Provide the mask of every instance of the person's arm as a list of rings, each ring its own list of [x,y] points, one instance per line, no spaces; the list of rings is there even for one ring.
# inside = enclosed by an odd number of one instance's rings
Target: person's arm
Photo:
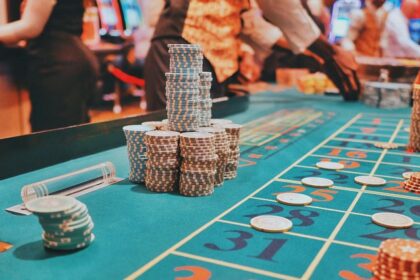
[[[302,53],[314,42],[320,37],[321,33],[317,26],[310,17],[299,0],[277,1],[279,0],[258,0],[259,6],[263,12],[263,16],[280,29],[287,40],[291,49],[295,53]]]
[[[9,44],[13,44],[23,40],[34,38],[41,34],[52,12],[54,6],[57,0],[27,0],[26,6],[20,20],[4,25],[0,25],[0,43]]]
[[[288,41],[292,50],[296,53],[301,53],[308,49],[310,51],[321,58],[324,62],[324,71],[337,87],[345,100],[357,100],[361,90],[361,86],[355,70],[357,66],[352,55],[338,47],[331,45],[321,34],[318,28],[306,11],[299,0],[278,1],[274,0],[259,0],[259,4],[264,16],[275,25],[279,27]]]
[[[362,10],[358,10],[353,12],[350,16],[350,24],[348,32],[346,37],[342,40],[341,45],[344,49],[351,51],[355,51],[355,47],[354,42],[359,36],[360,33],[363,28],[365,21],[364,14]]]
[[[420,46],[411,39],[408,31],[408,27],[406,25],[403,21],[399,22],[394,20],[394,18],[390,18],[387,22],[385,27],[389,38],[389,42],[395,43],[395,45],[390,47],[393,49],[399,49],[399,53],[404,53],[403,57],[416,58],[420,58]]]
[[[250,40],[254,42],[263,49],[269,50],[283,37],[281,32],[279,28],[266,21],[262,16],[260,11],[256,8],[253,8],[241,14],[241,16],[243,23],[241,34],[247,36]],[[286,40],[283,38],[284,42]]]

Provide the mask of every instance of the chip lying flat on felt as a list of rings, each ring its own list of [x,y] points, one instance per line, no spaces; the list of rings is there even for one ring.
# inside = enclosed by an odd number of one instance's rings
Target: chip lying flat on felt
[[[373,176],[358,176],[354,178],[355,182],[362,185],[373,186],[381,186],[386,184],[387,182],[385,179]]]
[[[394,143],[381,142],[378,142],[374,143],[374,146],[378,148],[387,149],[397,149],[399,146],[398,145]]]
[[[276,196],[277,201],[284,204],[289,205],[309,205],[314,200],[309,196],[304,194],[296,193],[281,193]]]
[[[318,177],[306,177],[301,180],[301,183],[305,185],[314,187],[323,188],[331,187],[335,184],[334,183],[332,180],[324,178]]]
[[[270,232],[274,233],[279,232],[285,232],[291,229],[293,225],[291,221],[289,219],[277,216],[271,215],[263,215],[252,218],[250,221],[251,226],[255,229],[261,231],[266,232]]]
[[[412,226],[415,222],[409,217],[401,214],[386,212],[380,212],[382,213],[377,213],[373,215],[372,216],[372,221],[376,224],[387,228],[398,229],[408,228]]]
[[[345,166],[343,164],[334,162],[321,161],[316,163],[316,167],[321,168],[319,169],[334,170],[339,170],[344,169]]]

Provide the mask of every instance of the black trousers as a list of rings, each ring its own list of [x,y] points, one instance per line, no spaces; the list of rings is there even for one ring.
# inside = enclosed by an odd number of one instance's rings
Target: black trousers
[[[45,34],[29,43],[27,50],[28,63],[27,84],[32,105],[31,120],[32,131],[40,131],[85,123],[89,121],[88,108],[88,103],[93,97],[97,87],[98,69],[98,64],[95,57],[83,43],[79,37],[65,33],[55,32],[53,33]]]
[[[169,71],[169,57],[167,44],[187,44],[188,42],[181,38],[159,38],[153,40],[146,58],[144,71],[147,109],[151,111],[164,109],[166,105],[165,84],[166,82],[165,73]],[[213,98],[221,97],[226,95],[228,89],[227,88],[230,80],[219,83],[215,75],[214,68],[206,58],[204,58],[203,65],[203,71],[213,72],[213,79],[211,93]]]
[[[265,59],[262,71],[261,78],[262,80],[270,82],[275,82],[276,78],[276,68],[307,68],[312,73],[322,71],[322,65],[313,57],[302,54],[297,55],[288,49],[283,48],[281,47],[275,46],[270,56]]]

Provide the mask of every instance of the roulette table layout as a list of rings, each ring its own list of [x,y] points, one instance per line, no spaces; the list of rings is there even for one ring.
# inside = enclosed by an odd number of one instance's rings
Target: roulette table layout
[[[95,241],[88,247],[80,251],[60,252],[47,250],[43,248],[40,225],[34,215],[15,215],[5,211],[0,211],[0,279],[281,279],[370,279],[381,242],[391,238],[402,238],[420,241],[420,195],[403,189],[403,172],[420,171],[420,154],[406,151],[410,122],[410,109],[387,110],[368,107],[360,103],[344,103],[340,97],[302,95],[292,90],[277,92],[267,91],[214,107],[214,114],[243,125],[240,143],[241,156],[237,179],[226,182],[209,197],[185,197],[178,194],[149,192],[141,185],[134,184],[127,180],[129,167],[122,126],[148,120],[161,120],[165,116],[157,114],[99,125],[65,129],[61,131],[0,141],[1,160],[0,203],[2,210],[21,202],[20,193],[24,185],[107,161],[112,162],[121,181],[78,197],[87,207],[94,224]],[[250,226],[250,219],[262,215],[282,216],[292,221],[294,227],[283,233],[261,232]],[[379,212],[389,212],[407,215],[415,222],[407,229],[384,228],[372,222],[372,215]],[[275,196],[285,192],[305,194],[313,198],[310,205],[285,205],[278,202]],[[307,177],[320,177],[333,180],[333,187],[317,188],[302,184],[301,180]],[[386,180],[385,185],[371,186],[355,183],[356,176],[376,176]],[[319,169],[316,165],[319,161],[341,163],[345,168],[338,170]],[[397,143],[396,149],[379,148],[374,145],[378,142]],[[220,110],[229,113],[227,106],[238,109],[229,115],[221,115]],[[92,131],[96,131],[99,136],[92,137]]]

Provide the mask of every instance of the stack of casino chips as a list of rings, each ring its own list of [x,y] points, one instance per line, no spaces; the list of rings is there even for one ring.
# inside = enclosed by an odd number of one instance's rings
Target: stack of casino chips
[[[202,71],[203,55],[200,45],[180,44],[169,44],[170,64],[170,72],[166,73],[166,91],[167,103],[168,129],[181,132],[186,131],[194,131],[199,127],[200,99],[200,77],[199,75]]]
[[[218,160],[216,165],[215,186],[221,186],[224,181],[225,171],[227,163],[229,152],[230,154],[230,149],[228,137],[225,129],[221,127],[205,127],[198,129],[198,132],[206,132],[215,135],[215,150],[218,157]]]
[[[180,143],[182,161],[181,170],[179,189],[180,194],[187,196],[204,196],[212,194],[214,190],[216,167],[218,158],[216,153],[215,144],[215,136],[209,133],[201,132],[189,132],[181,134]]]
[[[211,125],[212,110],[211,112],[212,104],[211,93],[210,93],[212,81],[212,73],[210,72],[201,72],[200,75],[200,85],[199,89],[200,93],[200,105],[199,122],[199,126],[203,127],[207,127]]]
[[[230,120],[226,119],[211,119],[210,122],[212,126],[218,126],[226,124],[229,124],[234,123]]]
[[[410,151],[416,152],[420,152],[420,84],[415,84],[413,93],[413,97],[414,101],[413,103],[411,119],[410,134],[409,143],[408,147]]]
[[[416,172],[412,174],[409,179],[405,181],[403,187],[405,190],[419,194],[420,194],[420,172]]]
[[[380,246],[376,263],[373,269],[374,277],[380,280],[401,280],[405,279],[409,280],[420,279],[420,242],[409,239],[389,239],[382,242]]]
[[[179,165],[180,165],[179,152],[179,133],[172,131],[151,131],[146,133],[145,141],[147,148],[147,155],[148,159],[147,164],[145,183],[147,189],[154,192],[174,192],[178,181]]]
[[[242,126],[237,124],[232,123],[225,124],[219,125],[224,128],[228,136],[229,147],[229,151],[228,156],[225,172],[225,179],[229,179],[228,180],[236,178],[237,174],[238,165],[239,165],[240,150],[239,146],[240,132]]]
[[[145,121],[147,122],[143,122],[142,125],[145,125],[151,127],[155,130],[167,130],[167,124],[166,124],[161,121]]]
[[[131,125],[123,127],[123,129],[127,142],[127,147],[130,167],[129,180],[134,183],[143,183],[145,180],[145,175],[147,159],[146,148],[144,141],[145,133],[153,130],[153,127],[142,125]]]
[[[94,225],[87,208],[85,204],[72,197],[66,196],[52,195],[31,200],[25,203],[26,208],[38,217],[43,230],[42,236],[44,247],[55,250],[74,250],[83,248],[88,246],[94,241],[94,236],[92,232]]]

